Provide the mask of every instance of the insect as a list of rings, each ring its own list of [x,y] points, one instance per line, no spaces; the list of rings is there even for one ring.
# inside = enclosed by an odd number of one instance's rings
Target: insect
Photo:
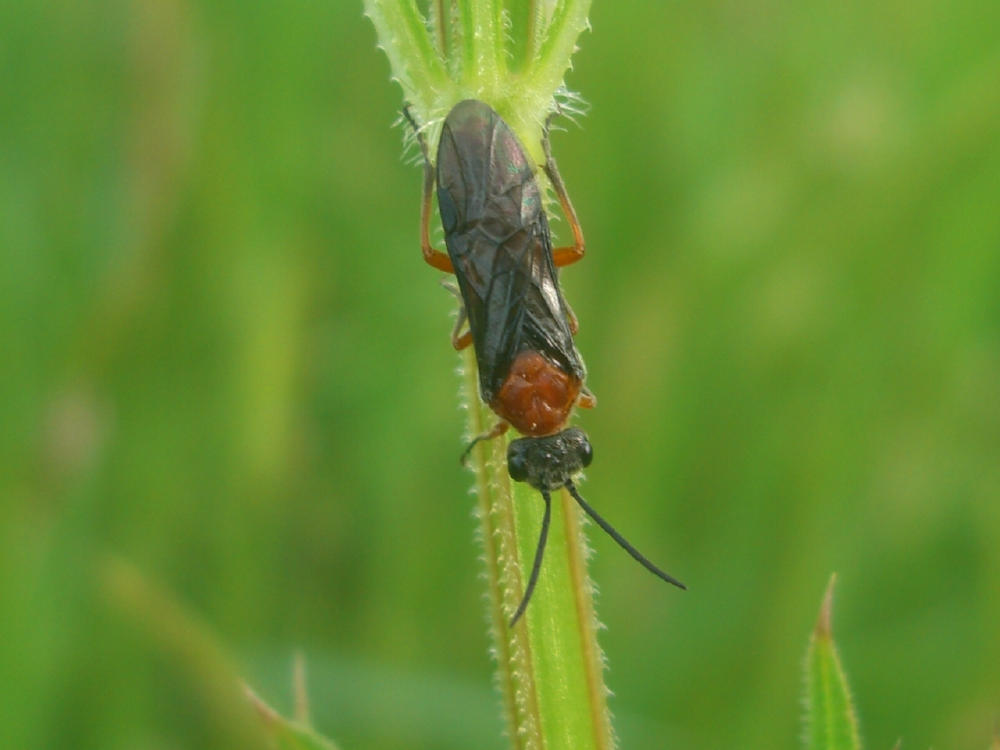
[[[474,344],[482,398],[499,417],[496,427],[471,441],[462,458],[480,441],[500,436],[511,426],[524,436],[509,443],[508,472],[514,481],[525,481],[540,492],[546,505],[530,578],[509,626],[513,627],[527,607],[539,576],[551,515],[551,492],[565,487],[586,513],[637,561],[656,576],[680,588],[686,587],[645,558],[581,497],[571,478],[592,462],[592,448],[583,430],[565,426],[574,407],[592,408],[597,402],[585,385],[586,369],[573,341],[578,322],[561,292],[556,269],[583,258],[585,247],[581,228],[550,151],[547,125],[542,143],[546,158],[544,168],[573,232],[574,245],[554,249],[539,187],[529,157],[509,125],[490,106],[476,99],[457,103],[443,122],[436,163],[432,166],[424,138],[408,110],[403,110],[417,134],[425,162],[421,222],[421,244],[424,260],[434,268],[456,275],[463,304],[451,341],[457,351]],[[428,238],[434,183],[448,253],[435,249]]]

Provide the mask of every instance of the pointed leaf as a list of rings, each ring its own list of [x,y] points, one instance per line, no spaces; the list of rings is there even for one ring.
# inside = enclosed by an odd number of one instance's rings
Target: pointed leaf
[[[248,698],[264,722],[277,750],[338,750],[334,743],[320,735],[305,723],[289,720],[282,716],[249,688],[245,686],[245,692]]]
[[[810,750],[860,750],[861,746],[856,715],[852,702],[846,677],[833,641],[831,624],[833,587],[836,579],[835,574],[830,580],[813,634],[807,651],[805,669],[806,675],[806,747]]]

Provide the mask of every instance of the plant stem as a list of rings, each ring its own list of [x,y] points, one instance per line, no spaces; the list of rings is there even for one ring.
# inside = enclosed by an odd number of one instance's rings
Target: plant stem
[[[513,629],[507,623],[521,599],[535,553],[544,505],[541,497],[527,485],[512,483],[506,470],[507,437],[480,443],[472,454],[478,494],[478,510],[489,591],[489,617],[498,669],[497,678],[513,747],[525,750],[607,750],[614,747],[603,679],[603,660],[597,641],[592,589],[586,570],[587,551],[577,506],[565,491],[557,493],[549,540],[536,591],[524,616]],[[421,15],[414,0],[365,0],[366,12],[372,20],[394,73],[433,159],[443,118],[460,99],[475,98],[487,102],[507,121],[536,165],[544,164],[542,133],[581,31],[586,27],[590,0],[563,0],[545,5],[538,0],[429,0],[430,24]],[[469,437],[487,432],[498,419],[480,402],[475,355],[470,348],[464,355],[464,401],[469,411]],[[507,36],[505,8],[513,25]],[[538,168],[536,177],[545,183],[544,170]]]
[[[498,668],[498,682],[514,747],[578,750],[606,750],[614,746],[602,670],[603,659],[597,640],[592,588],[586,569],[587,550],[577,506],[565,491],[554,494],[555,510],[542,569],[534,596],[521,621],[511,630],[507,622],[520,601],[535,552],[544,507],[539,494],[526,485],[511,482],[506,470],[506,437],[478,445],[473,454],[479,498],[478,513],[489,587],[490,622]],[[481,434],[495,422],[495,416],[479,403],[474,357],[471,352],[465,354],[464,395],[470,405],[470,433]]]

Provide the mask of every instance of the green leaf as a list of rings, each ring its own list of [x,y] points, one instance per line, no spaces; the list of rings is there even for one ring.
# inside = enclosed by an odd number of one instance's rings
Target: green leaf
[[[337,746],[331,741],[323,737],[304,721],[293,721],[282,716],[248,687],[244,687],[246,695],[263,720],[270,735],[274,746],[279,750],[338,750]]]
[[[375,26],[380,45],[389,59],[393,77],[400,85],[409,110],[419,124],[431,155],[436,153],[441,122],[456,103],[467,98],[481,99],[491,105],[515,131],[531,157],[540,165],[545,161],[541,146],[542,128],[548,116],[557,109],[556,96],[565,97],[564,79],[581,33],[589,27],[587,17],[591,0],[562,0],[554,3],[531,0],[432,0],[425,18],[415,0],[364,0],[365,12]],[[544,173],[537,176],[545,184]]]
[[[185,679],[193,699],[205,716],[228,740],[225,746],[265,749],[267,744],[253,720],[253,715],[240,694],[239,670],[207,626],[177,600],[171,592],[150,580],[137,568],[125,560],[110,558],[101,562],[97,571],[103,594],[110,606],[131,620],[149,640],[167,654]]]
[[[830,580],[807,651],[805,668],[806,686],[806,747],[810,750],[860,750],[861,746],[856,715],[844,671],[833,640],[831,627],[833,590],[836,579],[834,574]]]

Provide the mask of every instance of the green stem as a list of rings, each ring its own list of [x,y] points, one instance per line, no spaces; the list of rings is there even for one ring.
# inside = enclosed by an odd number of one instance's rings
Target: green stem
[[[506,469],[507,438],[479,445],[473,454],[479,498],[479,516],[490,591],[490,620],[498,668],[498,682],[514,747],[578,750],[605,750],[614,747],[602,670],[603,659],[597,640],[592,588],[586,569],[587,550],[578,507],[564,491],[554,495],[555,506],[549,540],[537,588],[522,620],[511,630],[507,624],[521,598],[536,548],[544,505],[538,493],[526,485],[511,482]],[[480,434],[495,422],[495,416],[480,404],[474,357],[470,351],[465,357],[464,392],[470,407],[470,433]]]
[[[592,589],[586,570],[587,551],[577,506],[565,492],[556,493],[549,541],[536,591],[525,615],[512,630],[507,624],[522,596],[535,553],[544,505],[539,494],[526,485],[512,483],[506,470],[507,437],[480,444],[473,453],[480,523],[489,590],[491,628],[497,662],[497,682],[502,697],[512,746],[526,750],[607,750],[614,747],[603,679],[603,660],[597,641]],[[463,98],[478,98],[492,105],[515,131],[531,157],[539,166],[545,161],[541,141],[543,123],[555,107],[554,96],[568,67],[577,36],[585,27],[590,0],[560,0],[547,18],[537,0],[461,0],[430,3],[431,23],[422,17],[414,0],[365,0],[366,13],[371,17],[413,115],[422,125],[430,155],[436,153],[440,124],[453,106]],[[470,348],[464,355],[465,402],[468,407],[470,436],[485,433],[498,419],[480,401],[474,352]],[[511,40],[507,40],[503,7],[511,9]],[[510,73],[510,59],[519,72]]]
[[[506,7],[512,28],[519,29],[522,33],[510,38],[510,50],[511,70],[520,71],[530,64],[536,53],[538,46],[538,34],[540,27],[539,9],[535,0],[508,0]]]
[[[433,0],[431,11],[432,15],[431,19],[432,25],[435,31],[435,37],[439,53],[444,60],[449,59],[449,17],[445,8],[445,4],[444,0]]]

